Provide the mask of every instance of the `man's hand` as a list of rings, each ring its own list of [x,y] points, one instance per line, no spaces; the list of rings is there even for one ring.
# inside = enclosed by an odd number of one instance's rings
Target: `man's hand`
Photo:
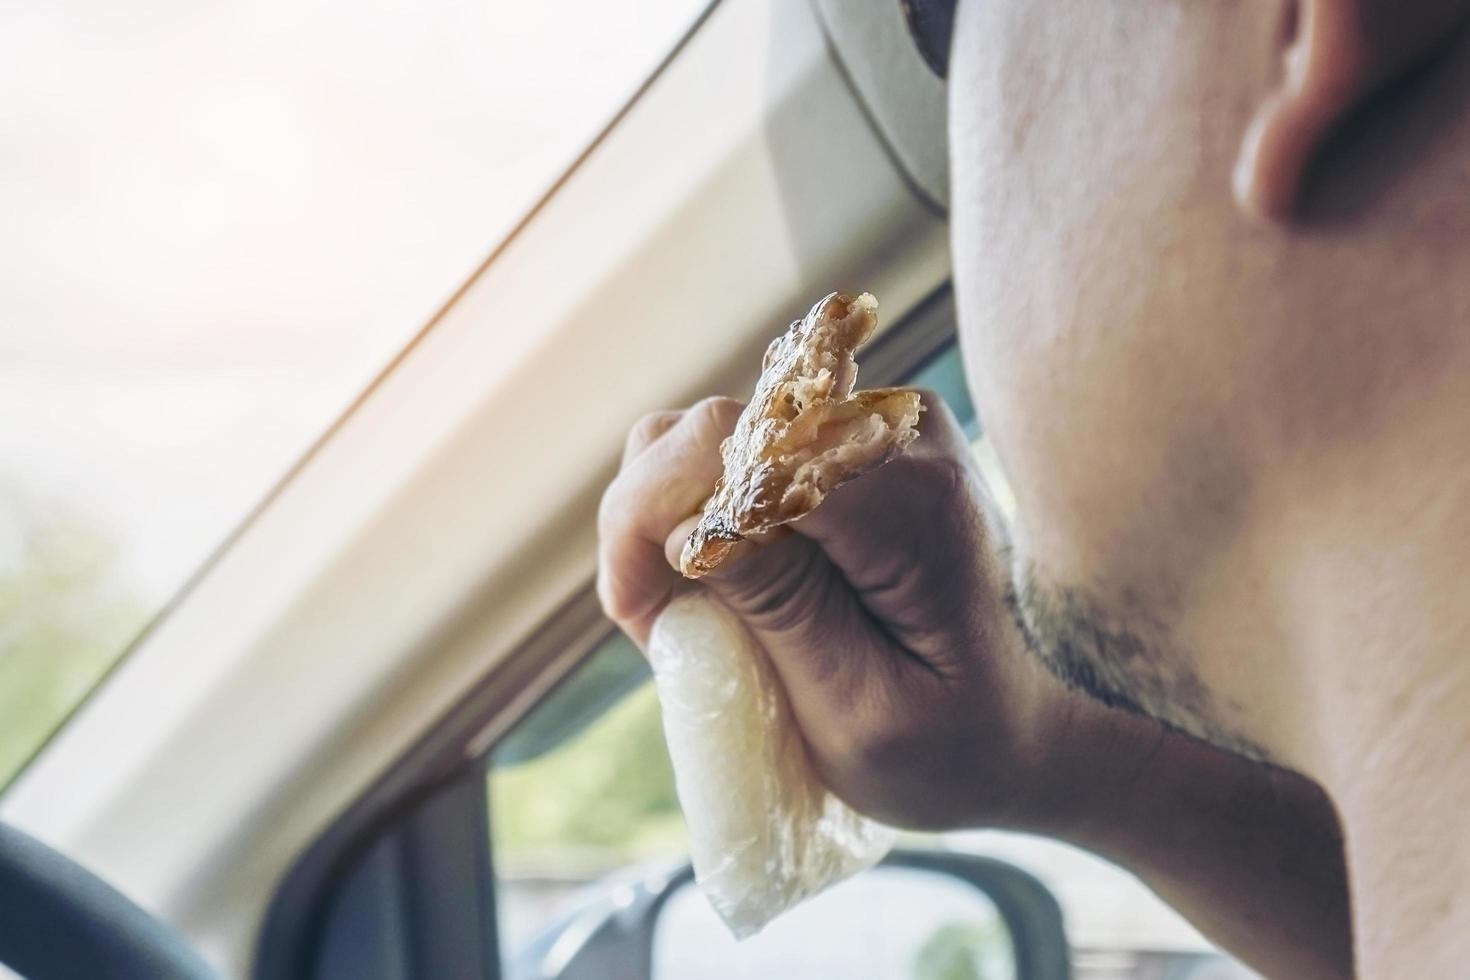
[[[1015,822],[1043,783],[1049,738],[1042,730],[1066,719],[1078,700],[1027,656],[1003,601],[1007,572],[999,556],[1005,527],[986,491],[963,432],[943,402],[929,396],[919,438],[900,458],[836,491],[814,513],[758,546],[747,547],[701,581],[742,617],[772,657],[822,776],[835,792],[863,811],[897,825],[929,828]],[[665,602],[685,584],[674,567],[695,515],[720,474],[719,446],[742,410],[739,402],[710,399],[683,413],[664,413],[644,419],[629,438],[623,470],[607,492],[601,510],[600,595],[609,614],[641,645]]]
[[[1269,976],[1350,977],[1351,943],[1341,842],[1334,812],[1319,788],[1295,774],[1272,770],[1098,704],[1053,679],[1028,652],[1006,606],[1005,528],[977,471],[963,433],[942,401],[929,396],[919,438],[904,456],[832,493],[817,511],[756,545],[741,545],[720,569],[700,580],[742,617],[772,657],[821,776],[857,810],[905,827],[1002,826],[1051,834],[1092,849],[1130,868],[1217,941]],[[599,595],[608,614],[641,646],[668,599],[691,585],[674,570],[685,539],[721,472],[720,443],[732,430],[742,405],[714,398],[685,411],[649,415],[629,435],[621,472],[605,494],[600,511]]]

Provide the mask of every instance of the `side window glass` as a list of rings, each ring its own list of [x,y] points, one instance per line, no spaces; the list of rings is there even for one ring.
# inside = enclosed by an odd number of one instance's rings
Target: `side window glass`
[[[760,977],[783,977],[792,980],[866,976],[932,980],[1016,980],[1016,966],[1008,930],[993,902],[983,892],[945,874],[909,868],[880,866],[796,907],[744,942],[736,942],[694,886],[677,890],[659,915],[653,939],[652,980],[699,977],[703,980],[743,980]]]
[[[666,868],[682,861],[687,849],[657,704],[645,661],[629,640],[615,632],[513,730],[490,755],[488,774],[497,913],[506,979],[527,975],[519,964],[533,960],[538,938],[553,939],[560,924],[559,913],[578,908],[579,897],[593,898],[619,878],[649,868]]]

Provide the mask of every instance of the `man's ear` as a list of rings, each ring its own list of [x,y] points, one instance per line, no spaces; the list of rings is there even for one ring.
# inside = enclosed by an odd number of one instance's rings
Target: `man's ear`
[[[1289,0],[1292,28],[1281,37],[1283,68],[1279,86],[1262,102],[1244,138],[1233,177],[1236,202],[1248,213],[1268,220],[1289,217],[1298,200],[1309,166],[1320,145],[1342,119],[1379,90],[1433,58],[1453,36],[1470,7],[1468,0]]]

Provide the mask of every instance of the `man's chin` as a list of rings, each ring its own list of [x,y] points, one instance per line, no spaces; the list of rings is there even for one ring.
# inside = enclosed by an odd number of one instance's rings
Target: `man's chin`
[[[1169,644],[1166,630],[1143,609],[1114,608],[1087,590],[1049,583],[1031,562],[1015,562],[1007,603],[1032,653],[1059,679],[1108,706],[1152,718],[1169,727],[1228,750],[1262,761],[1270,761],[1263,747],[1219,722],[1213,695],[1197,675],[1189,658]]]

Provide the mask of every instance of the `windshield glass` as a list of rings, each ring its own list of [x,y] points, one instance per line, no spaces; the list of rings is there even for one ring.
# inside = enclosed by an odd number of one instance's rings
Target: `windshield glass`
[[[480,262],[635,91],[706,5],[706,0],[541,3],[447,0],[282,0],[134,5],[67,0],[7,6],[0,16],[0,202],[7,228],[0,247],[0,631],[0,786],[8,780],[218,544]]]

